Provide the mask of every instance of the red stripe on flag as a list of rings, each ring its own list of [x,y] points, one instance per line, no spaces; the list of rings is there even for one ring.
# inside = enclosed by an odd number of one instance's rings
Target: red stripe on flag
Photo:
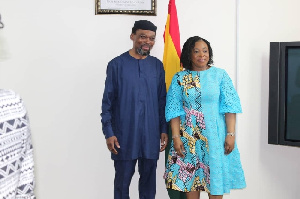
[[[178,55],[179,57],[179,59],[181,54],[180,41],[180,37],[178,21],[177,15],[177,11],[175,3],[175,0],[170,0],[169,3],[168,9],[168,13],[170,16],[170,27],[169,31],[175,47]]]

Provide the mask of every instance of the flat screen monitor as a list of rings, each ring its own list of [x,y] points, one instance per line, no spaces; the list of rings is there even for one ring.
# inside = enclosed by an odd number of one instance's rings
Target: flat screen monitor
[[[268,128],[268,143],[273,144],[291,146],[300,146],[300,42],[270,42],[269,83],[269,105]]]

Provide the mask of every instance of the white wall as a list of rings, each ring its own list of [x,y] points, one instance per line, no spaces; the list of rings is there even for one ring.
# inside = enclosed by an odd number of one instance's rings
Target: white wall
[[[269,48],[270,42],[277,41],[300,41],[300,26],[296,25],[300,16],[298,10],[300,3],[298,0],[289,0],[285,1],[277,0],[253,0],[251,1],[240,1],[240,27],[239,62],[240,74],[239,91],[244,107],[244,113],[240,115],[238,132],[241,134],[239,138],[240,149],[247,180],[248,188],[236,198],[242,198],[242,194],[246,194],[246,198],[250,197],[254,198],[255,194],[259,195],[256,198],[280,199],[291,198],[299,198],[298,194],[300,185],[300,162],[299,158],[300,153],[300,149],[295,147],[287,147],[271,145],[267,145],[268,123],[268,94],[269,78],[268,74],[269,70]]]
[[[25,101],[30,116],[35,154],[37,187],[36,192],[38,198],[47,199],[82,199],[113,198],[113,165],[102,134],[99,114],[101,110],[101,102],[104,85],[106,65],[109,60],[132,47],[132,43],[129,38],[131,28],[135,20],[146,19],[153,21],[158,27],[156,44],[151,54],[161,59],[163,54],[163,33],[167,15],[168,0],[158,0],[157,16],[111,15],[94,15],[94,1],[76,0],[54,0],[45,2],[36,0],[25,1],[17,0],[12,1],[0,0],[0,11],[5,28],[0,31],[0,87],[12,89],[20,93]],[[300,3],[296,0],[264,0],[240,1],[238,68],[239,87],[244,113],[238,116],[238,143],[248,186],[245,190],[232,191],[231,195],[223,198],[241,199],[266,198],[274,199],[295,198],[300,179],[299,164],[299,148],[273,146],[267,144],[268,66],[269,41],[282,41],[299,40],[300,28],[297,24],[299,17],[296,11]],[[189,36],[199,35],[210,41],[214,51],[215,65],[226,69],[236,83],[236,54],[235,50],[236,40],[235,28],[236,2],[220,0],[203,1],[195,0],[176,0],[181,36],[181,46]],[[164,155],[162,152],[157,171],[157,198],[168,198],[162,177],[164,168]],[[137,199],[137,175],[135,175],[131,187],[132,198]],[[202,198],[207,198],[206,194],[202,194]]]

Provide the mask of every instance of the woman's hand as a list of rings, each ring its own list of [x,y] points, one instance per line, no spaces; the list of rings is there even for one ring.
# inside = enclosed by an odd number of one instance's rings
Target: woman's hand
[[[227,135],[225,141],[225,154],[230,154],[234,148],[235,140],[235,136],[233,136]]]
[[[182,142],[180,138],[180,118],[178,115],[178,117],[171,119],[170,124],[171,122],[172,135],[174,146],[175,151],[177,155],[183,158],[184,156],[183,152],[184,153],[185,152],[183,143]]]
[[[177,138],[173,138],[175,153],[176,151],[177,155],[183,158],[184,156],[184,154],[183,154],[185,151],[183,143],[180,138],[181,137],[175,137]]]
[[[225,118],[227,130],[227,135],[225,139],[225,154],[230,154],[234,148],[235,140],[235,130],[236,118],[236,114],[234,113],[225,113]]]

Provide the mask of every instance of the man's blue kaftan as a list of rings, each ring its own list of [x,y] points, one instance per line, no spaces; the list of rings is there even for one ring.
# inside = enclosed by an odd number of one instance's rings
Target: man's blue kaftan
[[[107,75],[105,83],[105,88],[102,103],[102,126],[105,139],[115,135],[119,141],[120,149],[117,149],[118,155],[112,154],[112,160],[129,160],[141,158],[152,159],[158,159],[160,147],[160,133],[167,133],[167,125],[165,119],[165,100],[166,96],[165,75],[162,62],[153,56],[148,56],[144,59],[136,59],[129,54],[129,50],[109,62],[107,68]]]

